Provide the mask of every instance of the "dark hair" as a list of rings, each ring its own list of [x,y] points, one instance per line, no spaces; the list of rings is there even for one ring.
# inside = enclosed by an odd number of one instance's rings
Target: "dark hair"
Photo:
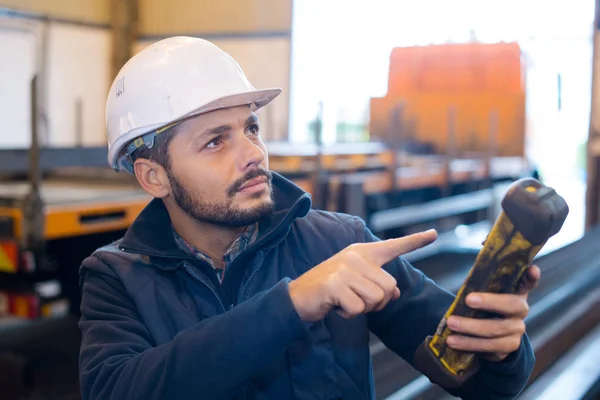
[[[144,145],[137,149],[132,155],[132,161],[142,158],[155,162],[167,169],[171,166],[169,154],[169,145],[177,132],[179,125],[172,126],[163,132],[155,136],[153,147],[150,149]]]

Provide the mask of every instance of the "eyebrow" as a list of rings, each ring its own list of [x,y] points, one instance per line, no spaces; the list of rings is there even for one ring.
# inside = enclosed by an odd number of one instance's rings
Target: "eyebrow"
[[[255,123],[258,123],[258,118],[253,112],[247,119],[245,123],[245,126],[248,126]]]
[[[232,129],[231,125],[222,125],[214,128],[211,128],[205,131],[200,135],[203,138],[218,135],[231,130]],[[251,114],[246,120],[245,122],[245,126],[249,126],[250,125],[258,122],[258,118],[255,114]]]

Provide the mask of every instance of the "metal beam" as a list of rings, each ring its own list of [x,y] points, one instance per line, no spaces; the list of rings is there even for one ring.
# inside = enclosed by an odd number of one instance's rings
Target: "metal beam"
[[[28,20],[51,22],[93,28],[104,29],[110,28],[107,23],[82,20],[61,17],[39,13],[37,12],[13,9],[2,6],[0,6],[0,17],[16,18]]]
[[[104,167],[108,168],[107,157],[107,147],[101,147],[61,148],[45,148],[43,147],[39,149],[39,167],[42,172],[46,172],[57,168],[70,167]],[[29,173],[29,165],[30,149],[0,149],[0,173]]]
[[[366,211],[367,213],[365,195],[362,182],[351,179],[343,179],[339,189],[340,196],[338,199],[338,210],[341,210],[346,213],[366,220]]]
[[[132,48],[134,43],[138,38],[138,25],[139,7],[138,0],[111,0],[111,25],[113,45],[112,70],[111,82],[116,77],[119,71],[125,63],[129,60],[132,55]]]
[[[600,0],[595,0],[595,17],[593,41],[592,79],[591,110],[587,149],[587,177],[585,226],[587,231],[600,223],[600,119],[600,47]]]
[[[496,198],[493,189],[486,189],[466,194],[453,196],[416,205],[399,207],[398,208],[380,211],[373,213],[369,221],[370,228],[375,232],[379,232],[391,229],[404,227],[413,224],[426,222],[488,208],[493,206]]]
[[[596,362],[600,352],[600,325],[595,330],[588,334],[583,340],[576,344],[566,355],[551,366],[549,370],[531,385],[519,398],[523,400],[546,400],[559,398],[565,400],[578,400],[586,398],[592,398],[590,393],[600,381],[600,363]]]

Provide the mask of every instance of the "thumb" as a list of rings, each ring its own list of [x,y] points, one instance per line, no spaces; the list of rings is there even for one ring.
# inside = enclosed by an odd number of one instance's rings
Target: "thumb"
[[[363,250],[361,254],[367,261],[380,266],[390,261],[399,256],[410,252],[425,246],[436,240],[437,236],[437,232],[432,229],[427,231],[421,232],[398,238],[390,239],[364,244]]]

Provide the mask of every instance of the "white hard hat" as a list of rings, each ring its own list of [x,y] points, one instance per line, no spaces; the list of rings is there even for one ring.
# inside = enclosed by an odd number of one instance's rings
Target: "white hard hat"
[[[281,89],[277,88],[258,90],[253,87],[238,64],[231,56],[215,45],[203,39],[190,37],[172,37],[157,42],[144,49],[133,57],[123,66],[111,86],[106,105],[106,122],[108,142],[108,164],[117,171],[124,169],[131,171],[131,162],[128,154],[144,143],[149,147],[153,146],[154,134],[157,130],[192,116],[218,109],[243,105],[249,105],[253,111],[266,105],[281,93]],[[144,136],[149,140],[134,140]]]

